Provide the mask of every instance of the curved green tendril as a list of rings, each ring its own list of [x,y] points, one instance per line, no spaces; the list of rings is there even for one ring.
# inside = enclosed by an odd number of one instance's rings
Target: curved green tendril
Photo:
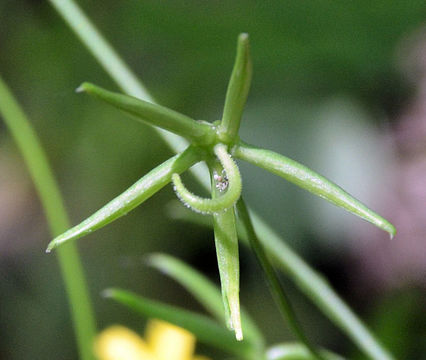
[[[216,198],[203,198],[192,193],[185,187],[178,173],[172,174],[172,179],[175,189],[177,195],[182,202],[196,212],[207,214],[216,213],[227,209],[233,206],[240,197],[242,188],[241,176],[240,175],[239,170],[236,164],[228,153],[225,144],[217,144],[214,148],[214,152],[224,169],[228,180],[228,184],[226,192],[224,195]]]

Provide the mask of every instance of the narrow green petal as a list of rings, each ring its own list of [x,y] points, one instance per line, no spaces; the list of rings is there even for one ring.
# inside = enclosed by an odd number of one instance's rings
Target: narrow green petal
[[[247,342],[237,342],[229,331],[219,325],[214,321],[202,315],[156,301],[150,300],[127,291],[116,289],[109,289],[104,292],[105,296],[114,300],[126,306],[140,315],[149,318],[154,318],[166,321],[183,328],[194,334],[199,341],[242,357],[247,354],[252,352],[252,345]]]
[[[293,160],[269,150],[255,148],[241,142],[234,150],[234,156],[265,169],[283,178],[340,207],[366,220],[390,234],[391,238],[395,235],[396,231],[395,227],[385,219],[371,210],[338,186],[315,172]]]
[[[213,128],[206,123],[194,120],[187,116],[162,106],[138,99],[134,97],[109,91],[90,83],[85,82],[75,91],[80,92],[85,92],[121,110],[130,115],[151,125],[157,126],[177,134],[197,143],[211,143],[215,136]]]
[[[218,265],[220,277],[223,300],[227,322],[229,327],[234,330],[237,340],[242,340],[243,336],[240,313],[239,290],[239,259],[238,240],[236,226],[235,211],[234,206],[224,211],[213,214],[213,224]],[[221,173],[222,167],[218,163],[210,167],[212,186],[212,197],[217,198],[223,196],[220,191],[216,186],[216,180],[214,176],[215,173]]]
[[[222,122],[219,129],[219,136],[224,136],[228,141],[232,141],[237,135],[239,128],[242,115],[250,87],[252,75],[252,65],[249,48],[249,34],[243,33],[239,35],[237,47],[237,54],[227,91],[225,102]]]
[[[294,343],[288,343],[276,345],[268,349],[266,356],[266,360],[316,360],[315,356],[312,355],[302,344]],[[321,350],[320,352],[322,357],[327,360],[344,360],[344,358],[338,355],[326,350]]]
[[[241,178],[238,167],[227,152],[225,145],[219,143],[214,148],[215,155],[217,156],[225,171],[228,179],[228,183],[226,187],[226,192],[215,198],[203,198],[192,193],[185,187],[179,175],[174,173],[172,176],[172,180],[175,187],[176,194],[182,202],[194,211],[204,214],[211,214],[223,211],[233,206],[239,198],[241,194],[242,186]]]
[[[58,246],[63,244],[68,241],[77,239],[90,233],[106,225],[120,217],[125,215],[150,197],[171,181],[172,174],[177,172],[179,173],[184,171],[198,161],[198,156],[194,148],[189,147],[184,152],[173,157],[152,170],[124,192],[81,223],[55,238],[50,243],[46,251],[49,252]]]
[[[148,264],[177,281],[201,303],[207,311],[220,321],[225,321],[223,302],[220,289],[202,274],[182,261],[167,254],[153,254],[148,257]],[[241,314],[244,333],[247,340],[256,344],[260,349],[263,348],[265,342],[262,334],[248,313],[242,309]]]

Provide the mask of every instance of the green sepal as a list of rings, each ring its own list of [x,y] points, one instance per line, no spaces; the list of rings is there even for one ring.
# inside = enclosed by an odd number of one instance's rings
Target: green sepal
[[[241,342],[237,342],[231,333],[225,328],[221,326],[213,320],[205,316],[173,306],[139,296],[131,292],[119,289],[108,289],[103,292],[105,297],[110,298],[124,305],[144,317],[163,320],[185,329],[194,334],[200,342],[245,358],[249,354],[253,352],[253,345],[247,341]]]
[[[237,136],[244,108],[246,102],[250,87],[252,75],[252,64],[250,55],[249,34],[243,33],[238,36],[237,53],[234,66],[228,86],[225,102],[222,122],[219,129],[219,136],[224,138],[224,140],[232,141]]]
[[[390,234],[391,238],[395,235],[396,231],[395,227],[388,221],[370,209],[338,186],[322,176],[303,165],[293,160],[269,150],[260,149],[241,142],[234,148],[233,155],[238,158],[249,162],[271,172],[324,199],[366,220]]]
[[[213,214],[213,223],[216,251],[221,284],[221,288],[223,300],[228,327],[235,331],[235,335],[238,341],[243,339],[240,310],[239,293],[239,260],[238,239],[236,225],[235,211],[234,206],[226,210]],[[212,186],[212,198],[214,199],[223,196],[217,187],[217,183],[214,174],[221,174],[222,168],[218,162],[210,166]]]
[[[147,263],[166,275],[171,277],[185,288],[188,292],[192,294],[203,307],[213,316],[219,321],[225,323],[224,307],[220,289],[206,277],[195,269],[182,261],[170,255],[157,253],[147,256]],[[241,313],[242,323],[245,339],[257,345],[260,351],[264,348],[265,340],[261,332],[254,322],[249,314],[242,308]]]
[[[215,134],[213,128],[205,122],[196,121],[187,116],[165,107],[130,96],[109,91],[90,83],[85,82],[77,88],[76,92],[85,92],[105,102],[146,123],[159,127],[177,134],[195,143],[210,143],[214,140]]]
[[[304,345],[297,343],[288,343],[284,344],[279,344],[269,348],[266,353],[266,360],[316,360],[315,356],[308,351]],[[344,358],[327,350],[320,350],[321,356],[326,360],[345,360]]]
[[[183,153],[176,155],[155,168],[148,173],[120,195],[111,201],[84,221],[60,235],[50,242],[46,251],[49,252],[53,249],[71,240],[74,240],[86,235],[108,224],[132,210],[150,197],[170,182],[172,174],[176,173],[180,173],[186,170],[199,160],[199,156],[194,148],[190,146]]]

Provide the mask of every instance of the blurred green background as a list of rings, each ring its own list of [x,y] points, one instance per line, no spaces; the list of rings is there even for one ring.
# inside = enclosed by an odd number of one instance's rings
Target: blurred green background
[[[233,63],[237,35],[243,31],[250,33],[254,76],[241,131],[245,141],[278,151],[322,173],[395,223],[400,234],[392,241],[366,223],[261,170],[241,163],[245,198],[289,243],[326,277],[356,312],[365,320],[398,359],[426,359],[425,291],[426,283],[426,65],[426,2],[419,0],[406,1],[362,0],[349,2],[315,1],[110,1],[81,0],[81,6],[146,85],[158,102],[192,117],[212,121],[220,118],[227,84]],[[116,87],[46,0],[0,0],[0,73],[10,85],[32,121],[49,156],[64,195],[73,224],[79,222],[173,154],[151,129],[127,118],[120,113],[73,90],[85,80],[116,91]],[[49,238],[42,210],[22,160],[4,124],[0,121],[0,359],[77,359],[66,300],[55,256],[43,253]],[[175,198],[171,185],[124,218],[78,242],[101,328],[117,322],[142,331],[145,323],[117,305],[102,299],[99,292],[112,285],[127,288],[146,296],[201,311],[200,307],[178,285],[144,265],[144,255],[151,252],[168,252],[188,262],[219,282],[211,229],[174,220],[170,204]],[[270,297],[254,258],[246,248],[241,248],[241,299],[259,324],[271,344],[292,339]],[[282,276],[308,333],[316,342],[353,359],[362,359],[353,345]],[[218,359],[224,356],[202,346],[198,351]]]

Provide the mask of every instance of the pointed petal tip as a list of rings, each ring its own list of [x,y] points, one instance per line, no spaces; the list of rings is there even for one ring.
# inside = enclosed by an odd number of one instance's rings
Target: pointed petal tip
[[[149,253],[142,256],[142,262],[145,266],[154,267],[158,266],[161,259],[162,255],[161,253]]]
[[[83,82],[80,86],[78,86],[75,90],[76,93],[80,93],[87,92],[88,90],[88,88],[91,84],[87,82]]]
[[[48,245],[47,249],[44,251],[49,254],[56,246],[55,240],[52,240]]]
[[[235,330],[235,334],[237,341],[242,341],[243,339],[243,335],[241,327],[240,329],[237,329]]]
[[[389,232],[388,233],[390,237],[390,241],[391,239],[392,241],[396,234],[396,229],[394,225],[389,222],[386,222],[386,226],[382,227],[383,230],[387,232]]]
[[[246,51],[248,51],[249,45],[249,34],[247,33],[241,33],[238,37],[238,47],[242,47]]]
[[[77,93],[81,93],[85,91],[84,87],[84,83],[82,84],[75,89],[76,94]]]
[[[242,33],[240,33],[238,39],[238,40],[242,42],[243,41],[248,41],[249,39],[249,34],[244,32]]]

